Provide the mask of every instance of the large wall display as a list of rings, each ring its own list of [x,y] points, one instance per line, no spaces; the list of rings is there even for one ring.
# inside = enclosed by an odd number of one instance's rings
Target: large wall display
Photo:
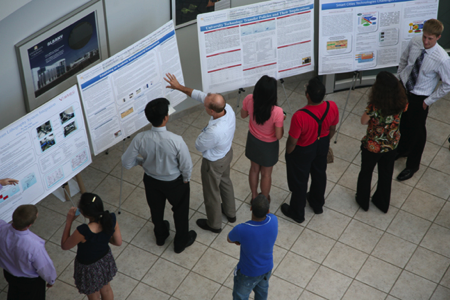
[[[263,74],[279,79],[296,75],[314,70],[314,0],[274,0],[201,15],[197,17],[200,56],[203,90],[209,92],[224,92],[254,85]]]
[[[23,204],[35,204],[44,198],[80,172],[92,162],[87,134],[77,87],[74,86],[35,110],[1,130],[0,131],[0,178],[12,178],[20,180],[18,184],[3,187],[0,191],[0,219],[9,222],[16,207]]]
[[[16,45],[16,51],[21,71],[22,86],[28,112],[39,106],[76,83],[76,74],[100,61],[108,56],[103,8],[102,1],[95,0],[90,2],[81,8],[57,21]]]
[[[196,22],[197,16],[199,14],[216,11],[229,8],[231,7],[231,0],[170,0],[171,6],[171,18],[174,18],[176,29],[187,26]]]
[[[164,97],[170,101],[172,107],[186,99],[186,95],[180,92],[166,88],[167,83],[163,79],[166,73],[175,74],[180,83],[184,83],[173,21],[169,21],[151,34],[92,68],[78,75],[78,81],[92,144],[95,155],[109,148],[148,124],[144,111],[146,104],[155,98]]]
[[[319,48],[319,74],[330,74],[390,67],[398,65],[402,53],[412,37],[422,34],[423,23],[430,18],[437,18],[439,0],[364,0],[352,1],[320,0]]]

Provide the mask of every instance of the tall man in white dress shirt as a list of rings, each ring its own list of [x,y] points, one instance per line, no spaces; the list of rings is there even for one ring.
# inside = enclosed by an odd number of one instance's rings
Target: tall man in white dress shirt
[[[122,157],[122,164],[127,169],[140,165],[144,170],[144,182],[147,201],[150,208],[157,245],[162,246],[169,235],[169,221],[163,220],[166,198],[172,206],[176,234],[174,240],[174,251],[179,254],[187,247],[193,244],[197,235],[195,231],[189,231],[189,220],[190,180],[192,169],[192,162],[188,148],[182,137],[166,130],[166,124],[169,119],[169,101],[164,98],[159,98],[147,103],[145,110],[145,114],[149,122],[153,125],[150,130],[137,134]]]
[[[236,212],[233,185],[230,178],[230,164],[233,156],[232,141],[234,136],[236,123],[235,114],[231,106],[226,103],[223,97],[219,94],[206,93],[183,86],[179,83],[174,75],[169,73],[165,79],[170,85],[166,88],[176,89],[204,104],[207,113],[211,118],[207,126],[202,130],[195,143],[196,149],[203,154],[203,158],[201,168],[201,172],[204,200],[207,215],[207,219],[198,219],[196,223],[200,228],[217,233],[221,232],[222,216],[222,212],[231,223],[236,221]]]
[[[399,144],[397,157],[407,157],[406,167],[396,178],[400,181],[410,179],[419,168],[422,155],[426,142],[426,120],[428,112],[428,107],[436,101],[447,94],[450,90],[450,59],[448,55],[445,51],[437,42],[440,38],[444,28],[443,24],[439,20],[431,19],[424,23],[423,32],[422,36],[417,36],[412,38],[401,57],[398,69],[398,74],[406,90],[409,104],[407,111],[403,113],[400,124],[401,139]],[[443,83],[435,90],[440,78]]]

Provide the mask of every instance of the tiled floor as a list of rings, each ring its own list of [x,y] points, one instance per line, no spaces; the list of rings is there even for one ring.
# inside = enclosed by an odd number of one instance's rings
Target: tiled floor
[[[314,215],[310,208],[306,207],[306,221],[300,225],[284,218],[279,209],[282,203],[289,200],[285,169],[284,150],[291,114],[290,107],[295,110],[306,103],[303,89],[304,83],[290,79],[285,84],[289,100],[288,104],[280,87],[279,103],[288,114],[280,150],[280,162],[274,167],[271,210],[279,217],[279,234],[274,251],[274,269],[270,283],[269,298],[311,300],[328,299],[363,300],[424,299],[441,300],[450,298],[450,155],[447,139],[450,129],[450,97],[438,101],[430,110],[428,121],[428,140],[420,169],[413,178],[405,182],[393,180],[392,205],[386,215],[372,205],[367,213],[359,209],[354,199],[356,183],[360,162],[359,145],[366,128],[358,122],[367,101],[367,88],[355,90],[351,95],[337,144],[331,144],[335,154],[335,162],[329,165],[326,205],[323,215]],[[156,245],[142,182],[143,170],[137,167],[124,173],[122,212],[118,217],[124,241],[122,247],[112,247],[119,271],[112,284],[116,299],[180,299],[184,300],[219,299],[231,299],[233,270],[239,259],[239,247],[226,242],[226,236],[235,224],[228,224],[224,216],[222,234],[207,233],[196,226],[195,220],[205,216],[200,177],[201,156],[194,146],[195,139],[208,120],[207,114],[201,110],[168,124],[169,130],[182,135],[190,149],[194,166],[191,184],[190,227],[198,232],[197,241],[180,255],[173,252],[173,232],[163,248]],[[75,251],[61,251],[59,243],[70,203],[63,203],[51,195],[39,203],[39,217],[32,230],[48,241],[46,246],[59,275],[56,284],[49,290],[47,299],[87,299],[74,288],[72,275]],[[87,189],[101,195],[110,211],[118,211],[119,195],[121,145],[116,145],[109,153],[96,156],[92,165],[81,173]],[[237,208],[237,224],[250,219],[248,176],[249,162],[244,153],[248,124],[238,116],[236,132],[233,145],[234,153],[231,176],[234,184]],[[339,92],[325,97],[336,102],[340,109],[344,108],[347,92]],[[0,299],[6,299],[6,281],[0,276]],[[405,159],[396,162],[394,177],[404,168]],[[174,228],[169,205],[166,211],[166,217]],[[235,98],[228,102],[235,106]]]

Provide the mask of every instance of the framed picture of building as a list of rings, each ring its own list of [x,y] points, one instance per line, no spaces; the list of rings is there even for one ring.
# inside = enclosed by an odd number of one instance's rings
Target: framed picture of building
[[[174,20],[176,29],[180,28],[196,23],[197,15],[199,14],[230,8],[231,6],[231,0],[171,0],[171,18]]]
[[[77,83],[76,75],[84,70],[93,66],[108,57],[109,53],[106,32],[104,6],[102,0],[93,0],[67,15],[42,29],[15,45],[16,52],[19,66],[23,92],[27,111],[31,111]]]

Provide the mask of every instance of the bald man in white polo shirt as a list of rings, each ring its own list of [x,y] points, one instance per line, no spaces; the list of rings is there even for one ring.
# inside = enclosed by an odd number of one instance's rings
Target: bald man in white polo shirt
[[[230,178],[230,166],[233,155],[232,142],[234,135],[236,124],[235,114],[231,106],[227,104],[224,99],[220,94],[207,93],[183,86],[179,83],[173,74],[168,73],[164,79],[170,84],[166,88],[175,89],[182,92],[196,100],[203,103],[207,114],[211,116],[209,123],[202,131],[198,137],[195,144],[196,148],[203,156],[201,172],[204,200],[207,215],[207,219],[198,219],[196,223],[200,228],[217,233],[221,233],[222,213],[227,217],[228,221],[232,223],[236,221],[236,212],[233,185]]]

